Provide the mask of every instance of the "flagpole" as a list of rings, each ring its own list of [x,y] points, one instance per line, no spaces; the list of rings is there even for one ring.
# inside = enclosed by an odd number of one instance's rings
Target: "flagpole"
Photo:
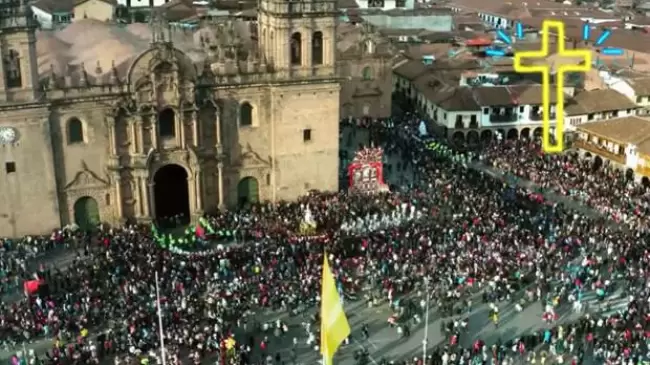
[[[163,325],[162,312],[160,300],[159,279],[158,275],[158,271],[156,271],[155,274],[156,296],[157,310],[159,326],[160,346],[161,357],[162,361],[162,365],[166,365],[166,361],[164,341],[164,332]]]

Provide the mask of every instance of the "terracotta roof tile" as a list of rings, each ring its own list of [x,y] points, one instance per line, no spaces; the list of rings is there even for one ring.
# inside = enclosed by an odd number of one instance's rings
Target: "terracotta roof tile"
[[[494,106],[511,105],[515,104],[513,97],[507,87],[497,87],[479,87],[473,88],[473,93],[476,100],[479,105],[484,106]]]
[[[631,109],[636,109],[637,105],[626,97],[626,96],[612,89],[599,89],[601,90],[584,91],[574,96],[565,106],[565,111],[567,115],[578,115],[595,113],[618,110]]]
[[[395,74],[404,78],[410,81],[413,81],[426,72],[430,67],[423,64],[421,60],[410,60],[405,62],[392,70]]]
[[[627,79],[628,83],[634,91],[637,96],[650,96],[650,77],[646,77],[642,78],[633,78]]]
[[[592,122],[587,123],[577,126],[577,130],[594,134],[601,137],[610,139],[616,142],[623,143],[638,144],[647,140],[650,138],[650,120],[634,116],[618,118],[604,121]]]

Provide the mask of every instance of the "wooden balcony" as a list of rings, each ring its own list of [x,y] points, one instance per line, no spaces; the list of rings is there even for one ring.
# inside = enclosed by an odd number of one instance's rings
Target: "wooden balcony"
[[[593,154],[599,155],[601,157],[616,162],[620,164],[625,164],[625,156],[623,155],[615,154],[607,150],[581,140],[577,140],[573,142],[573,147],[587,151]]]

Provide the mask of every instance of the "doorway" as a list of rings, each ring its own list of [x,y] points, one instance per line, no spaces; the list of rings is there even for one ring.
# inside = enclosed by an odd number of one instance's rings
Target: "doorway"
[[[259,201],[259,186],[258,182],[255,178],[251,177],[247,177],[238,182],[238,202],[240,206],[243,206],[258,203]]]
[[[94,198],[86,196],[78,199],[75,203],[73,208],[74,214],[75,222],[80,229],[88,231],[95,229],[99,225],[101,220],[97,201]]]
[[[181,166],[174,164],[169,164],[159,169],[154,176],[154,182],[155,216],[159,224],[170,228],[189,223],[190,218],[189,197],[188,180],[187,182],[188,175],[185,169]]]

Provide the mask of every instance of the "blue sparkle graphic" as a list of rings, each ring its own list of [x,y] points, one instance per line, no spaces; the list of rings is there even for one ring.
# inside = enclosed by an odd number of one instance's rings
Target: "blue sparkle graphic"
[[[620,48],[614,47],[604,47],[600,49],[600,54],[607,56],[621,56],[624,54],[624,50]],[[609,29],[605,29],[598,37],[595,42],[594,45],[598,47],[603,46],[605,42],[609,39],[613,32]],[[590,39],[591,27],[589,22],[583,24],[583,33],[582,35],[583,41],[587,41]]]
[[[513,45],[513,37],[504,30],[498,28],[497,33],[497,39],[508,45]],[[507,53],[506,51],[495,47],[492,47],[485,50],[486,56],[491,57],[504,57]],[[515,25],[515,39],[524,39],[524,28],[522,22],[517,22]]]

